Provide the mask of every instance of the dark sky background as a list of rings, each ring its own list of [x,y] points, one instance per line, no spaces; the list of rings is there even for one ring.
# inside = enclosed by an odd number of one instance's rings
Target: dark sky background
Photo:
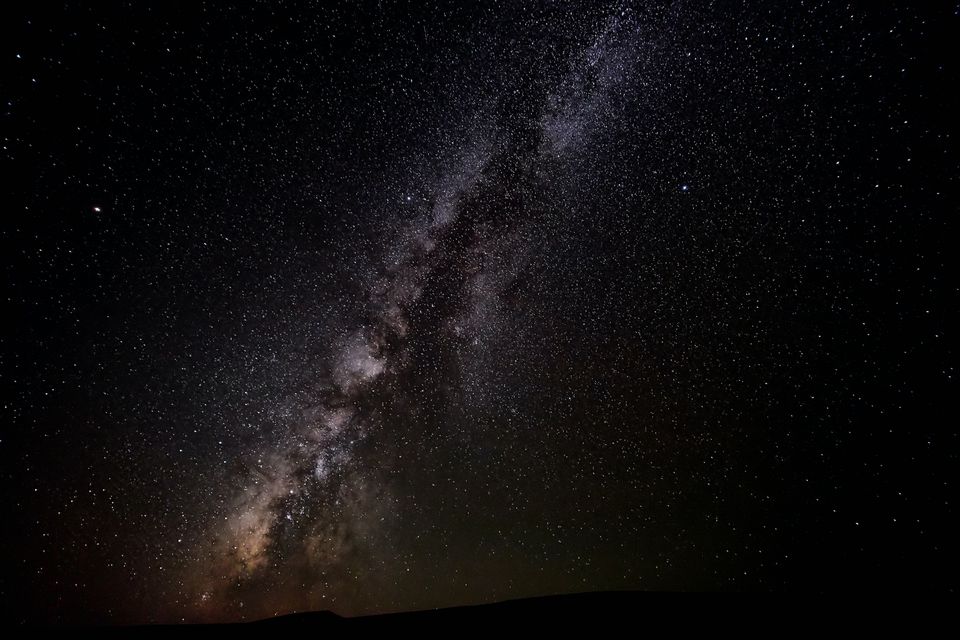
[[[75,3],[28,3],[2,17],[3,310],[0,459],[4,522],[0,590],[7,621],[112,623],[239,620],[321,608],[352,615],[594,590],[942,591],[957,588],[955,360],[957,187],[957,3],[789,2],[520,3]]]

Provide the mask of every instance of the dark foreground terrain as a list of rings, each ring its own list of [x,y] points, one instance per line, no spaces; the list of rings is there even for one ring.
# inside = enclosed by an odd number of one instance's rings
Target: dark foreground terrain
[[[543,621],[581,621],[589,619],[623,619],[634,616],[640,607],[648,609],[661,607],[671,608],[678,605],[680,596],[660,593],[626,592],[597,592],[593,593],[570,594],[513,600],[488,604],[347,618],[328,611],[296,613],[260,621],[252,624],[271,626],[339,626],[360,627],[417,623],[470,624],[521,620],[530,622]]]
[[[153,625],[136,628],[140,630],[228,627],[234,630],[278,627],[317,630],[435,629],[468,632],[506,630],[516,632],[548,629],[569,630],[592,628],[614,631],[620,629],[649,634],[695,630],[716,632],[720,628],[732,629],[836,631],[883,627],[888,632],[934,628],[948,601],[941,597],[879,597],[866,598],[861,594],[717,594],[620,591],[554,595],[467,606],[346,618],[330,611],[300,612],[252,622],[217,625]]]

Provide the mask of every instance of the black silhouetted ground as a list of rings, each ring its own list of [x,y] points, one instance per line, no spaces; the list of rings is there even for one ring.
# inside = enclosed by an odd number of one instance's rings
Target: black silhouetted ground
[[[828,630],[834,633],[883,627],[885,631],[935,629],[942,615],[951,609],[943,597],[918,591],[908,596],[902,593],[872,594],[829,590],[819,593],[786,592],[774,594],[645,592],[633,591],[595,592],[537,597],[484,604],[346,618],[331,611],[299,612],[256,621],[220,624],[148,625],[124,628],[142,631],[176,629],[303,629],[311,631],[374,630],[447,630],[459,632],[531,632],[546,630],[581,631],[587,628],[610,632],[625,631],[649,636],[661,631],[674,635],[681,631],[758,630],[788,629],[821,633]]]
[[[595,592],[589,593],[559,595],[522,599],[486,604],[348,618],[328,611],[297,613],[259,621],[252,624],[272,626],[351,626],[388,625],[418,623],[466,624],[515,621],[519,620],[534,622],[539,620],[555,622],[564,621],[578,622],[593,619],[625,619],[633,616],[640,610],[655,607],[659,603],[676,606],[679,595],[660,593],[628,592]]]

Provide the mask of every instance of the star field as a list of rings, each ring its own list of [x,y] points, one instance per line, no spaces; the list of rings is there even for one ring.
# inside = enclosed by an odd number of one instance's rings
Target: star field
[[[11,622],[120,623],[240,621],[311,609],[358,615],[595,590],[955,591],[953,475],[959,445],[948,402],[955,389],[953,330],[958,300],[952,272],[956,225],[955,64],[947,44],[959,21],[955,8],[884,7],[855,3],[477,3],[217,4],[67,3],[4,16],[2,146],[5,189],[2,473],[5,514],[2,595]]]

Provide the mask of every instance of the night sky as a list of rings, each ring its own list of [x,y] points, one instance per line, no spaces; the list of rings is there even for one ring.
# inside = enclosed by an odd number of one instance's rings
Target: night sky
[[[25,3],[3,12],[0,49],[3,281],[0,598],[8,622],[125,623],[246,620],[310,609],[356,615],[596,590],[921,592],[956,590],[956,381],[958,161],[955,136],[959,10],[955,3],[737,2],[539,2],[435,3]]]

